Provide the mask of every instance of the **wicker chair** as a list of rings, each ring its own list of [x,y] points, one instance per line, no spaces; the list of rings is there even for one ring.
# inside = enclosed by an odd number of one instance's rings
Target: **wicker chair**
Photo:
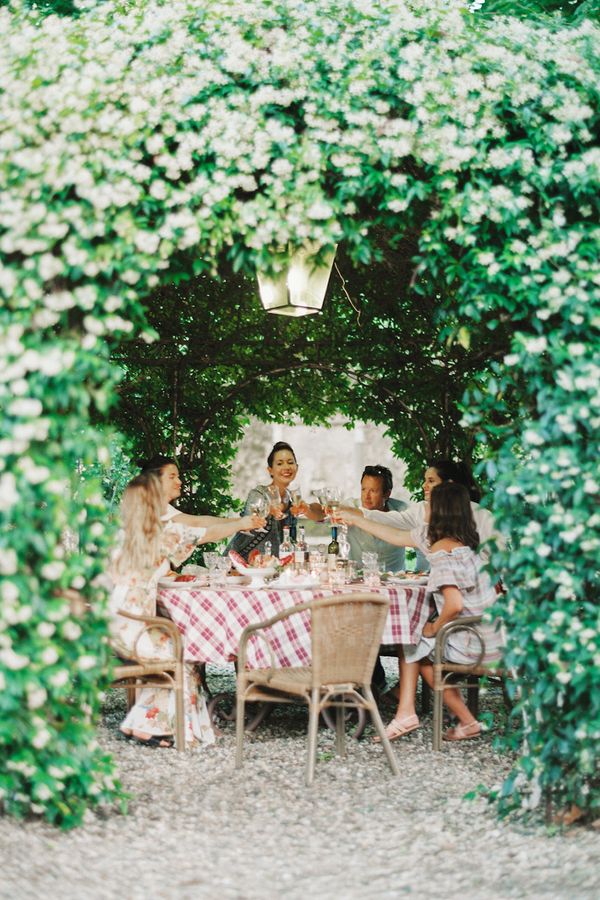
[[[137,656],[134,648],[131,658],[127,659],[117,656],[118,664],[113,670],[113,681],[110,687],[127,689],[128,709],[135,701],[136,688],[151,687],[173,690],[175,694],[175,744],[178,751],[185,751],[185,717],[184,708],[183,653],[180,633],[174,622],[167,618],[152,616],[141,616],[121,611],[118,614],[126,618],[142,622],[144,626],[141,630],[135,645],[144,632],[160,630],[167,633],[173,643],[174,653],[172,658],[162,659]]]
[[[276,703],[306,702],[309,708],[308,749],[306,769],[306,783],[310,786],[314,777],[319,713],[326,707],[336,707],[336,750],[341,755],[345,755],[344,712],[348,707],[358,707],[369,711],[380,738],[394,776],[399,774],[398,764],[386,734],[370,685],[371,678],[388,610],[388,600],[378,595],[365,593],[333,597],[302,604],[284,611],[265,621],[247,626],[242,633],[238,654],[236,733],[236,768],[242,767],[243,752],[245,703],[249,701]],[[276,668],[274,655],[267,635],[262,632],[279,622],[307,611],[311,614],[311,640],[312,666]],[[246,670],[248,640],[255,635],[266,642],[271,658],[271,668]]]
[[[478,701],[479,681],[482,676],[500,682],[502,686],[505,704],[510,706],[506,692],[504,672],[499,667],[483,665],[486,650],[484,637],[477,627],[482,621],[482,616],[465,616],[444,625],[436,635],[433,671],[433,750],[439,751],[442,747],[443,705],[443,691],[449,688],[468,689],[468,707],[476,717],[478,712]],[[475,635],[480,645],[479,657],[471,664],[460,664],[444,661],[444,654],[447,638],[453,631],[466,631]]]

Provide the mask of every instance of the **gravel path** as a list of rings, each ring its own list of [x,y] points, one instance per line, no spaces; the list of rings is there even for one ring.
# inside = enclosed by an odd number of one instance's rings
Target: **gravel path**
[[[401,766],[401,777],[393,779],[381,749],[368,740],[350,741],[347,760],[334,758],[332,733],[320,730],[316,781],[310,790],[303,786],[307,713],[294,708],[278,708],[254,737],[247,739],[245,767],[239,773],[233,769],[234,737],[230,725],[216,748],[179,755],[174,750],[148,749],[120,739],[116,729],[123,712],[121,695],[113,694],[107,703],[100,741],[116,757],[125,788],[134,795],[128,815],[91,816],[84,827],[64,834],[44,824],[0,820],[0,897],[15,900],[100,900],[107,898],[224,898],[228,900],[285,900],[423,897],[468,898],[554,898],[594,900],[600,895],[600,833],[577,826],[561,836],[498,822],[483,800],[465,801],[461,797],[479,783],[498,783],[510,764],[492,750],[491,738],[444,747],[443,754],[433,754],[429,719],[422,729],[394,744]],[[226,673],[212,672],[218,687],[231,678]]]

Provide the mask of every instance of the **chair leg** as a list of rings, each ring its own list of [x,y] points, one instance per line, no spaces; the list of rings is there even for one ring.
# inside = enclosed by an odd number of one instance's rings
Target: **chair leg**
[[[339,756],[346,757],[345,742],[345,709],[339,705],[336,709],[336,752]]]
[[[309,716],[308,739],[306,774],[306,783],[308,787],[313,783],[314,776],[316,757],[317,738],[319,711],[319,699],[320,693],[318,688],[312,688],[311,695],[309,701]]]
[[[429,686],[422,677],[421,680],[421,703],[420,710],[422,715],[425,715],[429,713],[431,705],[431,694],[432,692]]]
[[[246,686],[243,682],[238,684],[235,708],[235,765],[236,769],[241,769],[244,758],[244,721],[246,717],[246,702],[244,694]]]
[[[127,711],[129,712],[135,704],[136,694],[136,689],[134,685],[126,687],[127,703]]]
[[[386,734],[385,728],[373,695],[370,685],[364,684],[363,691],[365,696],[370,705],[370,711],[372,719],[379,736],[390,767],[394,775],[398,776],[400,772],[397,759]]]
[[[178,752],[185,752],[185,714],[184,691],[184,677],[183,664],[178,662],[175,673],[175,744]]]
[[[442,733],[443,711],[443,690],[435,687],[437,683],[438,677],[434,670],[433,710],[433,721],[432,725],[433,731],[433,751],[441,751],[442,747]]]
[[[241,679],[238,680],[236,699],[236,758],[235,765],[237,769],[242,768],[243,758],[244,728],[245,720],[245,693],[246,683]]]

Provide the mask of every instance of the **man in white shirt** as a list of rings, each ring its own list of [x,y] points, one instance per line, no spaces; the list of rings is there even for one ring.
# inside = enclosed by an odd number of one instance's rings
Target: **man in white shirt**
[[[432,488],[446,480],[455,481],[462,484],[470,490],[468,479],[463,477],[459,465],[446,460],[439,460],[431,463],[425,471],[423,488],[424,500],[404,505],[404,509],[390,511],[386,514],[374,507],[362,509],[364,517],[407,531],[421,528],[429,521],[429,499]],[[471,508],[481,543],[480,554],[485,560],[490,553],[484,544],[492,537],[502,543],[502,539],[496,530],[492,514],[477,503],[472,501]],[[420,552],[417,553],[417,570],[424,571],[429,569],[429,565]]]
[[[360,508],[364,515],[368,515],[371,511],[378,511],[383,520],[392,510],[398,513],[408,508],[408,503],[390,498],[393,485],[392,472],[382,465],[365,466],[361,479],[361,489]],[[399,571],[405,568],[405,549],[388,543],[363,531],[359,528],[350,526],[348,530],[348,540],[350,544],[350,558],[362,565],[362,553],[367,552],[377,552],[380,567],[387,571]],[[372,678],[372,685],[377,692],[382,692],[386,685],[385,671],[378,656]]]
[[[408,503],[391,498],[393,483],[391,471],[383,465],[365,466],[361,479],[361,489],[360,508],[365,516],[371,511],[379,511],[381,520],[385,521],[387,512],[399,513],[408,508]],[[403,547],[397,547],[367,533],[358,528],[350,526],[348,530],[348,538],[350,545],[350,558],[361,564],[363,552],[377,552],[380,566],[386,571],[399,571],[405,568],[405,551]]]

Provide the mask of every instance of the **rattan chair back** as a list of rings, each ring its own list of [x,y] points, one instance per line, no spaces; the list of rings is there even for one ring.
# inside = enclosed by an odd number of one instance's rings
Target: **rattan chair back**
[[[370,682],[388,612],[388,602],[386,598],[370,594],[356,594],[315,601],[312,606],[311,641],[313,685],[347,683],[362,684]]]

